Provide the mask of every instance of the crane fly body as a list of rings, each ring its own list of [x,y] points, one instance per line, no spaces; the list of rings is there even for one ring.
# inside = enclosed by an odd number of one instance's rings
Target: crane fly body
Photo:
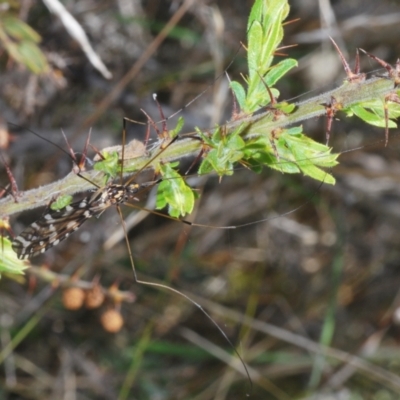
[[[19,259],[27,259],[33,257],[46,251],[50,248],[57,245],[80,227],[85,221],[94,216],[98,217],[107,209],[112,206],[120,205],[130,200],[137,200],[134,196],[142,189],[154,184],[154,182],[140,184],[132,183],[126,185],[118,184],[111,184],[105,187],[97,189],[95,192],[79,201],[70,204],[60,210],[55,210],[47,209],[43,216],[29,226],[13,240],[12,247],[17,254]]]

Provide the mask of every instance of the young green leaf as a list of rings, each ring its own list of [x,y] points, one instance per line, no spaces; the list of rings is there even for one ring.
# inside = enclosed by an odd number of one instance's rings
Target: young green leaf
[[[289,7],[286,1],[282,0],[257,0],[253,6],[249,20],[248,29],[248,47],[247,45],[249,75],[244,78],[247,84],[247,92],[239,82],[232,82],[231,86],[241,108],[241,111],[249,114],[270,103],[271,99],[268,91],[266,85],[269,87],[274,97],[278,97],[279,93],[276,89],[271,87],[292,68],[297,65],[297,61],[288,58],[273,66],[272,65],[273,58],[278,46],[283,38],[283,33],[282,22],[288,15]]]
[[[179,163],[169,163],[171,164],[160,165],[160,172],[163,178],[162,182],[158,185],[156,207],[158,209],[162,209],[168,205],[168,214],[176,218],[189,214],[193,211],[195,196],[193,190],[188,186],[182,177],[174,168]]]
[[[309,176],[314,179],[330,184],[334,184],[335,180],[332,175],[318,167],[331,168],[338,164],[337,160],[338,154],[331,154],[331,149],[324,145],[316,142],[302,134],[292,135],[286,131],[280,136],[277,147],[278,151],[283,147],[289,149],[292,155],[292,159],[305,175]]]
[[[24,274],[24,270],[28,268],[27,262],[22,260],[18,260],[16,253],[13,251],[10,240],[4,237],[0,237],[0,278],[2,273],[17,274],[19,275]]]
[[[379,127],[386,127],[386,122],[384,112],[384,104],[382,100],[377,99],[372,101],[364,102],[361,104],[355,104],[345,111],[348,116],[356,115],[358,117],[368,124]],[[396,128],[397,124],[390,119],[397,119],[400,115],[400,105],[396,103],[387,103],[389,116],[388,125],[389,128]]]
[[[199,168],[199,174],[206,174],[215,171],[219,176],[228,175],[232,175],[234,164],[242,159],[244,155],[245,142],[240,135],[245,125],[243,123],[233,132],[228,135],[221,129],[221,127],[216,128],[211,138],[201,134],[201,136],[206,144],[211,148],[207,153],[202,162]]]
[[[182,129],[185,121],[183,117],[179,117],[177,123],[176,127],[168,132],[171,138],[172,139],[178,135]]]
[[[107,151],[103,151],[101,155],[105,158],[95,163],[93,169],[104,172],[106,175],[106,183],[111,178],[115,178],[121,170],[121,166],[119,162],[119,157],[118,152],[112,151],[114,152],[108,153]]]
[[[244,150],[245,154],[244,159],[255,172],[260,172],[262,166],[266,166],[284,173],[297,173],[301,172],[317,180],[332,184],[335,182],[334,177],[318,167],[331,168],[337,165],[337,154],[331,154],[331,149],[325,145],[316,142],[302,134],[302,127],[294,127],[275,134],[275,139],[269,139],[264,136],[260,137],[248,142]]]
[[[64,208],[72,202],[73,197],[70,195],[60,195],[55,201],[50,204],[50,209],[57,211],[62,209]]]

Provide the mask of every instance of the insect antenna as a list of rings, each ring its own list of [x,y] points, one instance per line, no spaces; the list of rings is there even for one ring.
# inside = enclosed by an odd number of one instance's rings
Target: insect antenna
[[[53,146],[69,157],[76,166],[78,168],[75,171],[78,176],[99,189],[101,187],[91,180],[90,180],[80,173],[83,171],[85,163],[87,159],[87,151],[91,135],[91,129],[89,131],[79,163],[77,160],[75,152],[72,149],[63,130],[61,132],[67,144],[69,151],[67,151],[61,146],[45,137],[34,131],[26,127],[9,122],[8,124],[17,128],[25,130],[29,132]]]
[[[65,154],[69,157],[72,155],[61,146],[45,137],[34,131],[24,126],[23,126],[9,122],[8,123],[8,124],[16,128],[25,130],[31,133],[37,137],[50,144],[55,147],[59,150]]]

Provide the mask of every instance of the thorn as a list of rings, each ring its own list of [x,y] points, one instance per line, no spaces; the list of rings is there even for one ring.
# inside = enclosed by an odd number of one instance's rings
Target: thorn
[[[70,154],[73,160],[77,166],[79,166],[76,159],[75,153],[70,145],[68,140],[62,128],[61,131],[61,132],[66,143]]]
[[[287,21],[286,21],[281,25],[284,26],[297,22],[301,20],[301,18],[297,18]]]
[[[61,132],[65,141],[72,159],[77,168],[77,170],[73,167],[73,171],[78,174],[85,169],[85,165],[87,154],[87,150],[89,145],[91,134],[91,128],[89,131],[84,147],[81,157],[79,162],[77,161],[76,154],[72,148],[63,130],[61,128]]]
[[[277,48],[275,52],[274,50],[274,56],[288,57],[288,54],[286,53],[282,53],[280,52],[281,50],[291,48],[296,47],[299,45],[297,44],[291,44],[293,45],[288,45]]]
[[[11,188],[11,189],[10,193],[16,203],[18,203],[18,199],[21,195],[18,189],[18,187],[15,179],[9,166],[4,157],[2,153],[0,153],[2,161],[3,164],[6,170],[6,172],[8,176]],[[5,187],[0,194],[0,198],[1,197],[8,191]]]
[[[351,69],[343,54],[338,46],[332,37],[329,36],[329,37],[338,53],[347,76],[347,81],[352,82],[360,82],[364,81],[366,76],[364,73],[360,73],[360,68],[359,53],[357,48],[354,72]]]
[[[147,113],[147,112],[142,109],[140,109],[145,115],[147,117],[148,121],[147,126],[145,140],[146,145],[150,137],[150,126],[152,126],[156,132],[157,136],[161,139],[163,138],[162,134],[158,128],[155,122]]]
[[[281,116],[286,114],[283,111],[276,107],[278,103],[271,90],[263,78],[258,71],[257,72],[269,95],[270,99],[270,104],[265,107],[266,112],[267,111],[271,111],[272,112],[274,116],[274,120],[280,119],[278,118]]]
[[[277,102],[275,97],[274,97],[272,92],[269,87],[265,81],[264,77],[257,71],[257,75],[258,74],[260,79],[264,85],[269,94],[271,107],[275,106]],[[267,107],[269,107],[268,105]]]
[[[390,78],[394,81],[396,88],[400,83],[400,59],[397,59],[395,66],[395,67],[381,59],[367,52],[363,49],[360,48],[361,51],[374,60],[379,63],[382,67],[386,69]]]
[[[326,145],[329,145],[330,135],[333,122],[333,119],[337,111],[341,109],[342,105],[338,102],[336,100],[333,96],[331,96],[331,100],[329,104],[324,104],[326,111],[327,122],[326,127]]]
[[[381,59],[371,54],[360,48],[361,51],[369,57],[378,62],[381,66],[387,70],[390,79],[392,79],[396,88],[400,83],[400,59],[397,59],[395,67]],[[400,100],[399,96],[395,93],[390,93],[385,96],[384,110],[385,124],[385,147],[387,146],[389,137],[389,115],[388,102],[394,102],[400,104]]]
[[[161,143],[161,148],[162,148],[168,144],[171,139],[169,132],[167,128],[167,119],[166,119],[160,104],[157,99],[157,95],[153,93],[153,98],[157,105],[161,118],[162,118],[160,122],[162,123],[162,129],[161,133],[157,126],[155,121],[142,109],[140,110],[144,113],[148,120],[148,130],[146,130],[145,143],[146,143],[146,145],[150,135],[150,124],[154,129],[159,139],[163,141],[162,145]],[[166,141],[166,143],[163,142]]]
[[[391,93],[386,96],[385,97],[384,109],[385,125],[385,147],[387,146],[389,137],[389,113],[388,102],[394,102],[398,104],[400,104],[400,100],[399,96],[395,93]]]
[[[162,129],[162,134],[161,132],[162,137],[160,138],[165,139],[170,139],[170,136],[167,127],[167,120],[164,114],[161,106],[157,98],[157,94],[155,92],[153,95],[153,99],[156,103],[161,117]]]
[[[373,59],[378,62],[381,66],[385,68],[388,72],[390,74],[392,73],[393,67],[388,63],[379,58],[378,57],[371,54],[364,50],[365,49],[360,48],[361,51],[369,57]]]
[[[229,76],[227,72],[225,72],[227,78],[229,82],[229,86],[232,94],[232,99],[233,101],[231,119],[233,121],[235,121],[241,118],[241,114],[242,113],[238,112],[238,108],[237,99],[235,94],[230,84],[231,84],[231,81]]]
[[[105,159],[105,158],[98,148],[91,144],[88,145],[92,148],[91,149],[97,154],[93,157],[93,161],[95,162],[100,161],[104,161]]]
[[[148,123],[146,127],[145,141],[144,141],[146,148],[150,139],[150,126],[152,126]]]
[[[261,76],[261,79],[265,86],[267,90],[270,97],[270,101],[271,107],[274,107],[277,103],[277,101],[268,85],[267,85],[265,81]]]
[[[206,151],[206,147],[203,145],[199,153],[195,158],[185,173],[187,176],[192,169],[202,157]]]
[[[280,157],[275,142],[278,138],[278,134],[280,133],[281,129],[278,128],[271,131],[271,137],[269,141],[274,152],[275,157],[277,158],[278,162],[280,162]]]
[[[87,152],[91,136],[91,127],[90,129],[87,136],[87,137],[82,154],[80,161],[78,165],[80,171],[84,170],[85,165],[87,156]]]
[[[385,100],[384,108],[385,126],[385,147],[387,147],[389,136],[389,114],[387,102]]]
[[[266,111],[270,111],[273,115],[273,120],[278,120],[281,116],[286,114],[282,110],[276,107],[278,103],[267,83],[265,81],[264,77],[257,71],[258,74],[267,91],[270,98],[270,104],[264,107]],[[276,159],[280,162],[280,158],[278,150],[275,142],[278,138],[279,134],[281,133],[281,129],[275,129],[271,131],[271,137],[269,140]]]
[[[360,75],[360,61],[359,50],[357,47],[356,52],[356,56],[354,72],[356,75]]]

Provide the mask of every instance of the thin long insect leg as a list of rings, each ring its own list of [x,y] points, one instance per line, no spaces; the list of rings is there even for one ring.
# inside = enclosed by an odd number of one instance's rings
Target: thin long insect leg
[[[117,208],[124,231],[126,243],[131,264],[134,277],[134,279],[137,283],[157,288],[165,289],[169,291],[182,297],[198,308],[212,323],[218,330],[230,346],[234,351],[240,360],[245,370],[245,372],[249,381],[251,389],[253,384],[247,367],[243,359],[231,341],[223,330],[201,305],[182,292],[166,285],[161,284],[154,282],[143,281],[138,278],[128,237],[124,220],[119,205]]]

